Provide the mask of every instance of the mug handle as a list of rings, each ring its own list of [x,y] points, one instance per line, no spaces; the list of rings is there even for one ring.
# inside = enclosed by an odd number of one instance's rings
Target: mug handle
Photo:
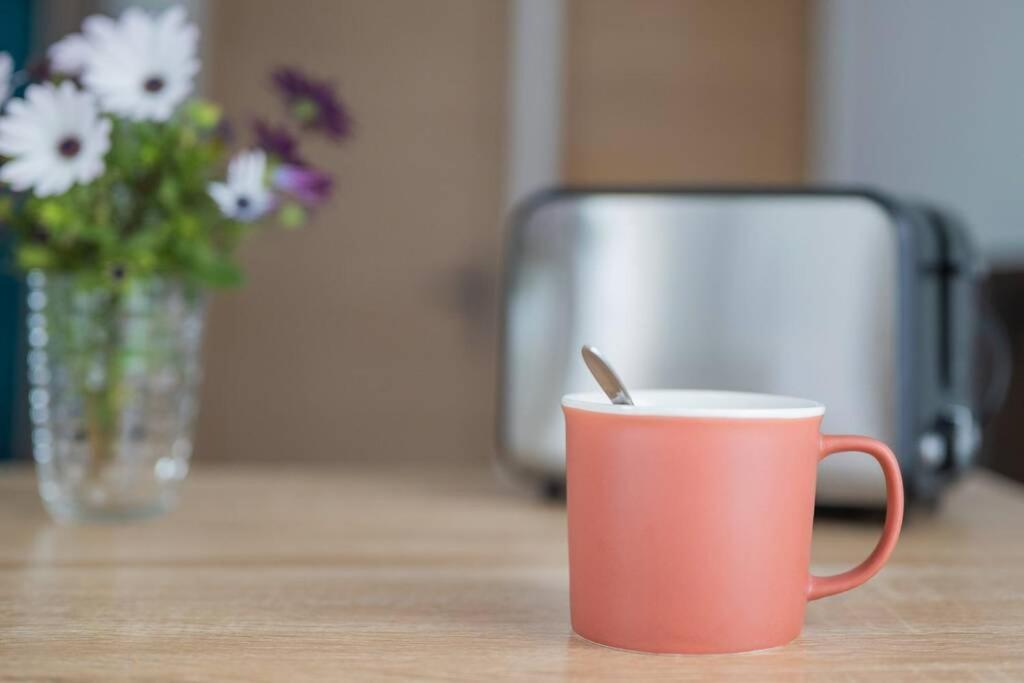
[[[881,538],[868,558],[852,569],[836,575],[823,577],[811,575],[808,588],[808,600],[814,600],[850,590],[864,583],[878,572],[887,560],[895,546],[901,529],[904,509],[904,489],[898,461],[890,448],[880,441],[868,437],[848,435],[822,435],[820,442],[820,460],[836,452],[857,451],[871,455],[881,466],[885,477],[887,505],[885,521]]]

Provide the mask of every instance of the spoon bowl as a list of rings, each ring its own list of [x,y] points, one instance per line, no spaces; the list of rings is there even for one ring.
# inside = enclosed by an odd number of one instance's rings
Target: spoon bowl
[[[613,404],[622,405],[634,405],[631,396],[620,378],[595,347],[584,344],[581,350],[584,361],[597,382]]]

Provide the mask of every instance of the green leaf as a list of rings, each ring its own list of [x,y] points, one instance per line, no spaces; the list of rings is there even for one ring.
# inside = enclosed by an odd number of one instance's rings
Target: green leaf
[[[14,199],[9,195],[0,195],[0,221],[9,221],[12,219],[14,210]]]
[[[54,255],[51,249],[43,245],[29,244],[18,246],[17,253],[17,261],[20,267],[27,270],[34,269],[43,269],[51,267],[55,261]]]
[[[207,284],[217,287],[234,287],[243,284],[243,275],[241,270],[238,265],[227,259],[218,259],[205,266],[199,273],[201,277]]]
[[[170,209],[176,208],[180,203],[180,195],[178,182],[173,176],[167,176],[161,181],[158,191],[158,199],[164,206]]]
[[[278,220],[283,227],[290,230],[298,228],[305,224],[307,217],[307,213],[305,209],[300,203],[289,201],[282,204],[277,214]]]
[[[68,216],[67,212],[59,200],[40,200],[38,212],[38,220],[44,226],[51,229],[58,229],[66,223]]]
[[[145,167],[151,167],[156,164],[160,157],[160,148],[156,145],[151,143],[149,144],[144,144],[139,150],[139,162]]]
[[[211,130],[217,126],[221,120],[222,114],[220,107],[213,103],[204,100],[196,99],[188,103],[185,109],[186,114],[193,123],[201,129],[207,130]]]

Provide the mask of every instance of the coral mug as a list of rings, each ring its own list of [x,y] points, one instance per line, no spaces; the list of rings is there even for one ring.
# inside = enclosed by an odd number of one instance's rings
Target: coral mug
[[[696,391],[638,391],[633,394],[636,406],[611,405],[602,394],[571,394],[562,399],[566,423],[571,617],[574,631],[588,640],[615,647],[654,652],[696,653],[737,652],[783,645],[800,635],[807,602],[855,588],[871,578],[887,560],[898,538],[903,515],[903,487],[897,460],[886,445],[869,437],[821,435],[819,430],[825,406],[809,400],[770,395]],[[817,463],[829,454],[858,450],[874,456],[884,472],[887,493],[887,513],[880,541],[868,558],[856,567],[839,575],[820,577],[809,574]]]

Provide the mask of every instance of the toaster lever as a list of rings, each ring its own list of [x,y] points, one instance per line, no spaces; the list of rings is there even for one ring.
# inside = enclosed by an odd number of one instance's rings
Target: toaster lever
[[[921,460],[930,470],[963,470],[971,463],[980,443],[980,431],[978,423],[971,409],[961,404],[948,404],[932,429],[924,432],[918,440],[918,454]]]
[[[958,469],[965,469],[973,460],[975,454],[980,445],[981,433],[978,421],[970,408],[961,404],[950,404],[947,408],[946,418],[952,425],[951,443],[955,464]]]

